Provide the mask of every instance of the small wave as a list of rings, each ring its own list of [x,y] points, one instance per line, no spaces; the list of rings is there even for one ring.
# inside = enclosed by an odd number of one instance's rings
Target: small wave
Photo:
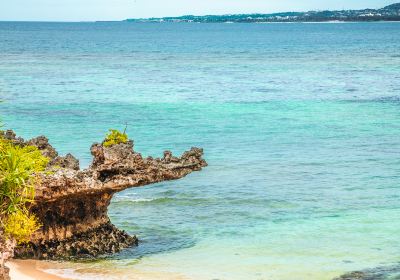
[[[114,199],[114,202],[131,202],[135,203],[146,202],[150,202],[154,200],[156,200],[156,198],[134,198],[126,196],[122,196],[124,197],[118,197]]]
[[[380,97],[368,99],[364,99],[344,100],[345,102],[358,103],[376,102],[379,103],[400,103],[400,96],[382,96],[384,97]]]
[[[67,279],[86,280],[109,280],[116,279],[118,278],[111,277],[104,275],[92,273],[85,273],[83,274],[78,272],[74,269],[69,268],[67,269],[43,269],[42,271],[46,273]]]
[[[389,102],[400,103],[400,96],[390,96],[386,97],[379,98],[375,101],[385,102]]]
[[[128,201],[133,202],[149,202],[155,200],[155,198],[138,198],[136,199],[131,199]]]

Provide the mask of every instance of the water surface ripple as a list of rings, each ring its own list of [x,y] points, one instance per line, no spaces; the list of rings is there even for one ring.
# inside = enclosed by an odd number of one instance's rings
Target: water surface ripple
[[[79,157],[83,166],[90,164],[89,148],[92,142],[100,140],[108,128],[122,128],[128,123],[128,132],[135,141],[135,149],[146,155],[160,156],[165,148],[178,154],[193,146],[203,147],[209,167],[182,180],[128,190],[115,196],[109,210],[113,223],[142,239],[140,246],[96,262],[63,264],[59,266],[69,275],[110,279],[210,279],[327,280],[349,271],[397,264],[400,259],[400,156],[400,25],[395,23],[303,24],[144,24],[122,23],[0,23],[0,96],[5,102],[0,105],[0,113],[5,124],[26,138],[45,133],[61,153],[71,152]]]

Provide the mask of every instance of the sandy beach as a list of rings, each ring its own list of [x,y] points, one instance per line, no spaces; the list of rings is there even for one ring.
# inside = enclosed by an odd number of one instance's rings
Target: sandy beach
[[[42,270],[48,268],[46,263],[38,261],[30,260],[14,260],[7,263],[7,265],[10,269],[11,280],[64,280],[69,278],[58,277],[54,275],[43,272]]]
[[[142,280],[154,280],[158,279],[163,280],[189,280],[190,278],[180,274],[163,271],[144,271],[132,269],[129,270],[129,274],[123,270],[118,271],[110,270],[106,272],[97,270],[88,270],[82,267],[78,268],[80,275],[75,278],[70,278],[74,276],[63,277],[44,272],[50,269],[56,269],[60,267],[55,263],[51,263],[43,261],[31,260],[13,260],[6,263],[10,270],[10,274],[11,280],[67,280],[82,279],[82,277],[90,279],[119,279]]]

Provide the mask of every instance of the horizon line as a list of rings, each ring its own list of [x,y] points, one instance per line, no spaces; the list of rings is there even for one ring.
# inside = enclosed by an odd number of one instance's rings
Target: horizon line
[[[304,11],[306,10],[296,11],[293,10],[291,11],[263,12],[239,13],[211,14],[213,13],[203,14],[184,14],[176,16],[169,16],[153,17],[155,16],[147,17],[136,17],[120,19],[110,20],[50,20],[4,20],[0,19],[0,22],[41,22],[46,23],[44,22],[53,23],[84,23],[107,22],[123,22],[129,20],[138,20],[153,19],[172,18],[176,18],[190,16],[198,17],[215,16],[221,16],[244,15],[254,15],[258,14],[263,15],[270,15],[282,13],[305,13],[310,12],[333,11],[349,11],[366,10],[370,9],[373,10],[377,10],[382,9],[388,6],[399,3],[400,2],[396,2],[391,4],[384,6],[380,8],[372,8],[348,9],[319,9]]]

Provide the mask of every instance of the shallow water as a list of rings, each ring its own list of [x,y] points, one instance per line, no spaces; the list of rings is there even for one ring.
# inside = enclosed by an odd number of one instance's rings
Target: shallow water
[[[0,98],[6,101],[0,106],[0,113],[5,124],[24,137],[46,134],[61,153],[73,152],[85,167],[90,163],[89,148],[92,142],[101,140],[108,128],[122,128],[128,123],[128,133],[135,141],[135,149],[146,155],[160,156],[166,148],[178,154],[193,146],[203,147],[210,166],[181,180],[127,190],[114,198],[109,210],[113,223],[142,239],[140,247],[127,250],[116,256],[94,262],[57,265],[69,275],[110,279],[209,279],[328,280],[346,271],[393,264],[400,261],[399,227],[400,201],[400,23],[308,24],[148,24],[112,23],[0,23]]]

